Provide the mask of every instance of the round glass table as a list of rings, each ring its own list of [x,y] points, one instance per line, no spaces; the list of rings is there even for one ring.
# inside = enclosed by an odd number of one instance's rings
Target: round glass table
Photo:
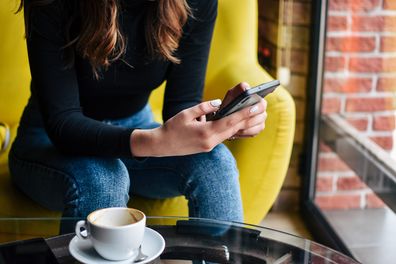
[[[259,226],[221,221],[178,217],[147,217],[147,227],[151,229],[147,234],[157,234],[142,247],[143,253],[154,246],[149,243],[162,243],[158,239],[162,236],[165,242],[163,251],[158,253],[149,263],[176,263],[250,263],[254,264],[269,263],[279,264],[284,263],[358,263],[358,262],[334,250],[309,240],[279,231]],[[60,264],[61,263],[80,263],[70,254],[69,245],[76,235],[71,233],[44,238]],[[31,222],[32,226],[39,221],[45,221],[49,224],[53,221],[59,223],[59,219],[0,219],[0,223],[3,227],[7,225],[17,233],[19,224],[25,221]],[[62,219],[62,222],[71,225],[81,219]],[[12,236],[8,236],[8,241],[12,241]]]

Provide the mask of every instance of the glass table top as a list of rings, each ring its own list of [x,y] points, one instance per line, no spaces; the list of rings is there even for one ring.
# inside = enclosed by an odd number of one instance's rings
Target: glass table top
[[[336,251],[315,242],[280,231],[259,226],[230,222],[204,219],[177,217],[147,217],[147,226],[161,235],[165,241],[165,248],[161,255],[150,263],[181,263],[172,259],[188,261],[183,263],[191,263],[191,260],[205,260],[211,263],[278,263],[359,263],[354,260]],[[56,231],[59,227],[60,219],[50,218],[2,218],[0,222],[0,242],[7,242],[38,237],[44,237],[60,263],[79,263],[70,255],[69,244],[74,237],[73,233],[60,234]],[[62,224],[73,226],[80,219],[74,218],[62,218]]]

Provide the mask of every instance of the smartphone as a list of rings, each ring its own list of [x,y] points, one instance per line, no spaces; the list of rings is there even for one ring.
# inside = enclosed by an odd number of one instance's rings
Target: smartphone
[[[207,117],[207,120],[210,121],[217,120],[229,115],[242,109],[246,107],[251,106],[257,103],[268,94],[273,92],[280,84],[279,80],[274,80],[248,89],[242,93],[227,105],[223,107],[213,115]]]
[[[46,242],[43,238],[33,238],[35,239],[24,240],[2,244],[0,244],[0,263],[11,264],[23,264],[27,263],[48,264],[59,264],[54,254]]]

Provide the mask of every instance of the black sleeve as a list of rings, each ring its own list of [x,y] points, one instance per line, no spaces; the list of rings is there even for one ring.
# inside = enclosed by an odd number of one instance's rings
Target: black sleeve
[[[164,122],[182,110],[193,106],[201,102],[204,85],[210,45],[217,13],[217,0],[207,0],[205,1],[194,1],[198,4],[191,4],[193,16],[188,23],[183,37],[180,42],[179,48],[176,54],[181,61],[181,64],[173,64],[170,69],[168,74],[164,100],[163,116]]]
[[[38,7],[32,7],[28,23],[27,42],[29,59],[32,78],[32,91],[37,99],[47,132],[54,145],[61,151],[75,155],[87,155],[111,157],[131,156],[129,138],[132,130],[108,125],[84,116],[80,105],[78,84],[74,68],[65,69],[64,53],[62,47],[66,44],[63,32],[62,19],[62,4],[61,0],[57,0],[49,5]],[[25,9],[29,7],[31,1],[25,1]]]

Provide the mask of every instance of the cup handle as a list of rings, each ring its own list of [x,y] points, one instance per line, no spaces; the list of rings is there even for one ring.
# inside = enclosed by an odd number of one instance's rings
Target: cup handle
[[[85,228],[83,229],[87,230],[86,222],[85,220],[82,220],[78,221],[75,227],[75,232],[77,237],[81,239],[83,239],[83,240],[88,238],[88,235],[84,235],[80,233],[83,233],[81,232],[81,228]]]

